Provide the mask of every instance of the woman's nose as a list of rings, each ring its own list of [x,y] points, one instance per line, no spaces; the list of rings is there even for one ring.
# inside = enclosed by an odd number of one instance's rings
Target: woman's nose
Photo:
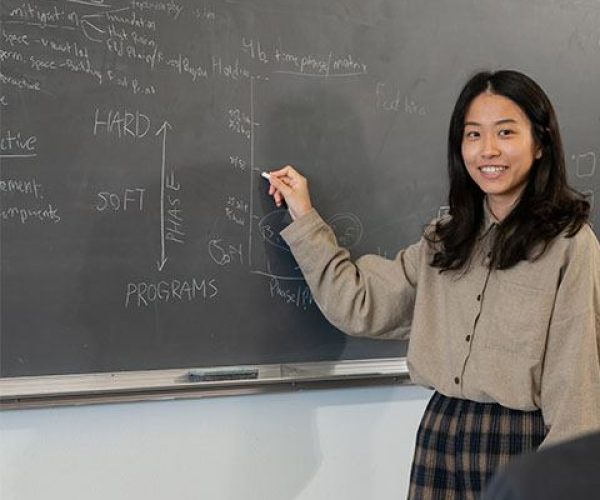
[[[492,134],[487,134],[483,136],[482,145],[481,155],[484,157],[494,157],[499,155],[500,151],[498,146],[496,137]]]

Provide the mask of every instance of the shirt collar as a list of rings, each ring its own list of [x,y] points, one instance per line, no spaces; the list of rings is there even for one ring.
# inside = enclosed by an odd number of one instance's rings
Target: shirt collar
[[[484,197],[483,202],[483,215],[484,213],[483,223],[481,231],[481,237],[485,236],[492,228],[499,224],[499,221],[491,211],[488,205],[487,197]]]

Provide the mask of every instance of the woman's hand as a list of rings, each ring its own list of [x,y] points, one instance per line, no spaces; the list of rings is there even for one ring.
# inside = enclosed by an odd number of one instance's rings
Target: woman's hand
[[[281,207],[284,201],[287,205],[290,214],[293,220],[294,220],[309,212],[312,208],[308,187],[307,179],[304,177],[291,166],[288,165],[279,170],[269,172],[269,180],[270,182],[269,195],[273,196],[277,207]]]

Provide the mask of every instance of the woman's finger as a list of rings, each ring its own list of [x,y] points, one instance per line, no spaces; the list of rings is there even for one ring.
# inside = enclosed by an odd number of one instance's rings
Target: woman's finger
[[[271,185],[275,187],[280,193],[284,198],[290,194],[291,194],[292,190],[287,183],[283,181],[277,176],[272,173],[270,175],[270,181]]]
[[[300,175],[295,169],[292,165],[287,165],[280,169],[270,172],[270,175],[275,175],[277,178],[284,179],[288,182],[292,181]]]

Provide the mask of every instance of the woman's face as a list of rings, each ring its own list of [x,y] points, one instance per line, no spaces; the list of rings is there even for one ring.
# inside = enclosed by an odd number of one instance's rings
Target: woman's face
[[[498,218],[503,218],[517,202],[527,183],[534,160],[541,157],[541,152],[534,142],[530,120],[518,105],[508,98],[488,92],[484,92],[475,98],[471,103],[466,114],[464,132],[462,143],[462,157],[470,176],[488,197],[489,206]]]

